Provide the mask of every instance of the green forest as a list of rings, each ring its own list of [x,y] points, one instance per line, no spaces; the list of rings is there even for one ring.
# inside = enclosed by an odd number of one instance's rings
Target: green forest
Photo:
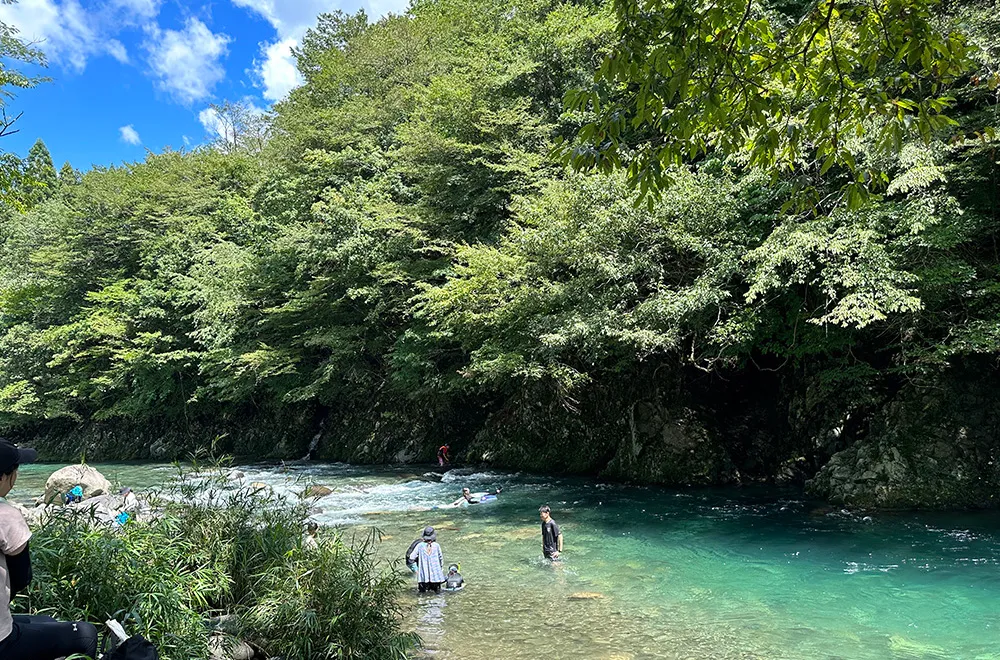
[[[991,1],[871,0],[665,2],[650,0],[414,0],[408,12],[371,21],[363,14],[323,14],[295,53],[305,83],[264,114],[237,103],[217,106],[225,134],[209,147],[147,155],[145,161],[81,172],[68,163],[58,170],[41,140],[26,158],[3,154],[0,202],[0,434],[31,441],[50,459],[168,459],[209,447],[241,457],[340,460],[361,463],[429,461],[446,441],[461,462],[661,484],[804,483],[812,495],[858,506],[948,508],[1000,505],[1000,135],[1000,17]],[[42,57],[7,27],[1,33],[6,116],[16,116],[17,92],[46,81],[21,74]]]

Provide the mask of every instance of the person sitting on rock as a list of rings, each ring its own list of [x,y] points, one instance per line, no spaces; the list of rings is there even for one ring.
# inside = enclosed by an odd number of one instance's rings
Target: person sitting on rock
[[[92,658],[97,658],[98,632],[92,624],[85,622],[63,623],[49,617],[31,616],[12,616],[10,608],[12,598],[27,587],[32,578],[29,545],[31,533],[20,511],[6,501],[0,500],[0,657],[4,660],[48,660],[80,654]],[[21,448],[0,437],[0,498],[6,498],[16,482],[20,465],[32,463],[38,458],[34,449]]]
[[[306,533],[303,538],[302,546],[305,551],[314,551],[319,549],[318,531],[319,529],[318,523],[314,521],[309,521],[306,525]]]
[[[127,512],[134,513],[138,508],[139,503],[137,497],[130,487],[124,487],[119,491],[119,495],[122,499],[123,503],[121,509]]]
[[[65,504],[78,503],[82,502],[83,497],[84,493],[82,488],[80,485],[76,485],[66,494],[65,499]]]

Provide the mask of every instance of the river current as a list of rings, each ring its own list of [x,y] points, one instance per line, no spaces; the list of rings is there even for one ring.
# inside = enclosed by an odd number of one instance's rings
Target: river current
[[[402,553],[425,525],[435,525],[446,563],[459,562],[468,587],[455,594],[404,596],[407,628],[419,632],[426,645],[421,657],[469,660],[517,658],[866,659],[941,658],[1000,659],[1000,523],[995,513],[901,514],[853,514],[806,500],[799,491],[768,488],[675,490],[607,484],[598,481],[458,469],[440,473],[417,468],[365,468],[342,465],[313,464],[286,468],[243,466],[247,481],[262,481],[289,495],[311,484],[329,486],[334,493],[318,500],[318,522],[365,534],[374,526],[382,532],[381,554],[402,571]],[[153,465],[95,465],[112,481],[138,489],[155,486],[177,472],[171,467]],[[553,563],[541,558],[539,505],[548,504],[566,539],[563,561]],[[426,510],[457,498],[464,484],[474,491],[503,486],[499,502],[452,509]],[[13,496],[27,500],[41,493],[45,478],[58,466],[35,465],[24,468]]]

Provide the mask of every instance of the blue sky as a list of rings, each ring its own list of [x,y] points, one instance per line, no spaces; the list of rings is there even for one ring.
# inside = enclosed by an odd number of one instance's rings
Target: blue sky
[[[408,0],[220,0],[199,3],[180,0],[20,0],[16,5],[0,5],[0,20],[17,28],[22,38],[35,42],[50,61],[43,73],[53,80],[30,90],[22,90],[5,106],[8,114],[25,113],[15,126],[20,132],[0,139],[0,149],[24,155],[38,137],[46,141],[58,169],[67,159],[78,169],[142,159],[147,151],[200,145],[215,136],[210,103],[243,100],[263,109],[283,97],[300,82],[290,52],[320,13],[341,9],[350,12],[363,7],[371,18],[406,9]]]

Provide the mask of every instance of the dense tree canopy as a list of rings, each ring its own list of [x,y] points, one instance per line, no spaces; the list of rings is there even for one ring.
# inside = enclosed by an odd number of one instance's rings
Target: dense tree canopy
[[[1000,21],[987,3],[855,2],[596,2],[421,0],[406,13],[370,22],[364,14],[324,14],[296,53],[305,83],[265,116],[231,103],[215,108],[227,131],[212,148],[147,156],[145,162],[78,173],[65,165],[58,178],[41,142],[28,160],[20,207],[6,206],[0,224],[0,427],[28,434],[88,427],[87,443],[119,426],[167,428],[178,452],[213,439],[235,420],[278,420],[297,439],[270,451],[300,452],[315,431],[327,434],[326,455],[365,461],[423,454],[443,437],[500,460],[520,460],[526,447],[553,468],[596,469],[634,457],[644,418],[725,423],[729,464],[762,475],[788,459],[815,454],[818,466],[906,386],[933,382],[963,360],[1000,355],[997,142]],[[770,441],[737,430],[768,423]],[[739,421],[740,411],[760,411],[766,422]],[[820,427],[839,429],[829,442],[814,439]],[[582,167],[568,170],[553,152]]]
[[[937,132],[959,125],[945,113],[955,104],[951,93],[973,69],[965,36],[954,22],[940,16],[942,5],[938,0],[828,0],[806,3],[760,3],[753,0],[726,0],[704,4],[655,0],[614,0],[617,40],[595,75],[596,87],[569,93],[570,108],[593,109],[598,119],[581,129],[577,148],[563,150],[576,166],[596,166],[603,170],[627,164],[630,179],[644,195],[670,181],[670,167],[706,153],[742,156],[752,166],[777,172],[816,169],[821,176],[837,164],[853,174],[846,193],[849,206],[858,207],[869,188],[882,189],[886,174],[874,154],[896,154],[907,139],[918,137],[928,144]]]

